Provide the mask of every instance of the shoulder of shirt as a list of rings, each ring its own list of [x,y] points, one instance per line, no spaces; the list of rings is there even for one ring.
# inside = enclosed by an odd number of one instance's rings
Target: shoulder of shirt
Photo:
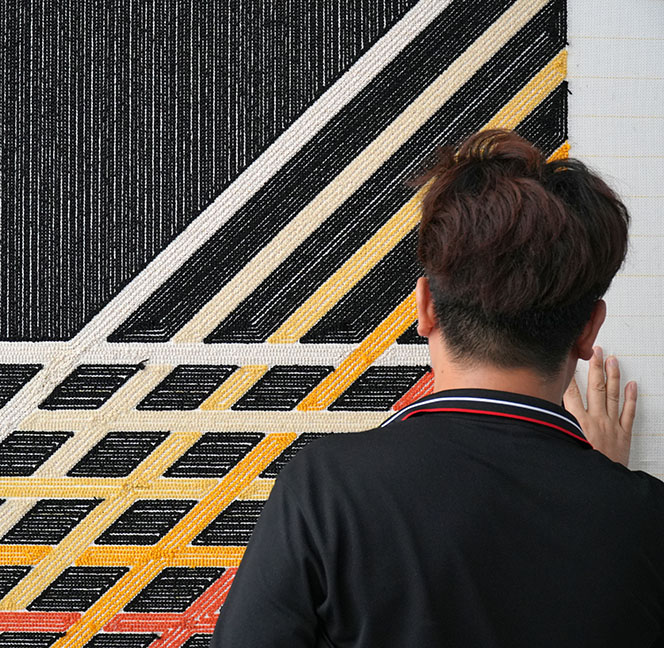
[[[409,442],[404,429],[412,427],[411,422],[399,422],[388,427],[378,427],[356,432],[335,432],[311,441],[294,455],[278,474],[277,479],[291,486],[295,484],[300,485],[310,479],[320,479],[323,475],[345,470],[352,464],[366,462],[367,457],[377,458],[377,454],[380,448],[386,448],[402,442]]]

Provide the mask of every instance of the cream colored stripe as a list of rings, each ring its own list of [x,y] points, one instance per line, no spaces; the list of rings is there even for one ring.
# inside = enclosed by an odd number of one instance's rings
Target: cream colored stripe
[[[191,433],[174,433],[157,448],[126,481],[124,488],[119,490],[117,495],[106,500],[100,504],[80,523],[0,601],[0,609],[9,610],[22,610],[69,565],[86,548],[134,502],[140,495],[141,490],[146,490],[176,458],[180,456],[199,438],[201,434]]]
[[[246,365],[315,364],[336,365],[339,358],[351,352],[355,345],[348,343],[304,344],[300,345],[261,342],[257,343],[220,343],[210,344],[192,343],[188,344],[138,343],[117,344],[103,343],[96,346],[95,354],[87,356],[83,362],[116,364],[138,362],[150,358],[150,365],[205,364]],[[40,361],[40,353],[22,343],[16,342],[16,347],[12,352],[7,345],[5,351],[27,363]],[[417,356],[413,361],[413,354],[426,349],[408,349],[398,348],[392,364],[399,365],[410,365],[419,363]],[[5,352],[0,348],[0,357]]]
[[[364,244],[297,309],[268,339],[268,343],[292,343],[297,341],[319,320],[348,292],[391,250],[419,223],[421,200],[427,188],[422,188],[404,205]]]
[[[19,426],[21,420],[33,410],[49,393],[53,385],[58,384],[76,365],[83,354],[90,352],[175,272],[238,210],[339,112],[347,105],[429,25],[450,4],[450,0],[420,0],[299,117],[207,208],[161,252],[80,331],[74,339],[64,344],[64,350],[44,363],[44,369],[5,406],[0,424],[0,437]]]
[[[203,340],[239,303],[253,292],[277,266],[351,195],[410,137],[486,62],[546,4],[548,0],[518,0],[497,20],[425,90],[326,187],[273,239],[173,337],[176,342],[198,342]]]
[[[199,406],[201,410],[225,410],[229,408],[268,372],[268,365],[247,365],[239,368],[203,403]]]
[[[247,431],[304,432],[308,431],[337,432],[341,430],[352,432],[370,428],[382,422],[387,416],[389,412],[363,412],[359,415],[353,411],[318,412],[280,411],[250,411],[216,410],[204,411],[199,409],[191,411],[136,411],[117,417],[115,428],[125,430],[186,430],[232,432],[237,431]],[[48,431],[84,428],[87,421],[86,417],[79,413],[67,412],[52,412],[50,416],[36,414],[31,420],[36,429]]]

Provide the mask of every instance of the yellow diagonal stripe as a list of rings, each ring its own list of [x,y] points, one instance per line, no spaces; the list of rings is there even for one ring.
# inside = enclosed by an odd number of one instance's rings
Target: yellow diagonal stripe
[[[275,482],[275,479],[265,478],[257,478],[250,486],[241,493],[238,499],[249,500],[267,500]]]
[[[326,281],[266,340],[270,343],[292,343],[297,341],[308,331],[390,251],[419,223],[421,199],[427,187],[423,187],[404,205]]]
[[[219,388],[200,405],[200,410],[223,410],[228,409],[252,387],[259,380],[264,376],[268,369],[268,365],[247,365],[237,369]]]
[[[177,343],[200,342],[273,272],[283,260],[291,253],[375,172],[465,84],[488,61],[534,16],[547,5],[547,0],[517,0],[472,43],[379,134],[307,205],[267,244],[193,317],[171,339]]]
[[[139,554],[137,564],[89,608],[78,621],[73,624],[66,634],[53,644],[53,648],[80,648],[95,634],[166,566],[174,557],[234,499],[249,486],[265,467],[285,449],[298,435],[291,433],[274,433],[268,435],[223,478],[189,513],[154,546]]]

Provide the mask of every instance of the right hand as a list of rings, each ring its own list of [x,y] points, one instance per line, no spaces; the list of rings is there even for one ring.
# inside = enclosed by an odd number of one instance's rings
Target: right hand
[[[579,422],[587,439],[595,449],[603,453],[609,458],[626,466],[628,465],[633,423],[636,411],[637,385],[633,380],[625,385],[623,410],[619,413],[620,385],[620,372],[616,356],[609,356],[604,365],[601,347],[594,347],[594,352],[589,364],[587,396],[587,408],[585,407],[576,381],[573,377],[563,397],[564,406]]]

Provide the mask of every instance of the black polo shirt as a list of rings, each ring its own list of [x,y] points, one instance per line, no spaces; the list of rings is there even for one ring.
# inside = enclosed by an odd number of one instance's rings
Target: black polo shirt
[[[575,418],[562,407],[530,396],[489,390],[463,389],[432,393],[390,417],[381,427],[360,433],[334,434],[307,445],[280,473],[256,527],[217,623],[211,648],[388,647],[637,647],[664,646],[664,483],[642,471],[631,471],[591,448]]]

